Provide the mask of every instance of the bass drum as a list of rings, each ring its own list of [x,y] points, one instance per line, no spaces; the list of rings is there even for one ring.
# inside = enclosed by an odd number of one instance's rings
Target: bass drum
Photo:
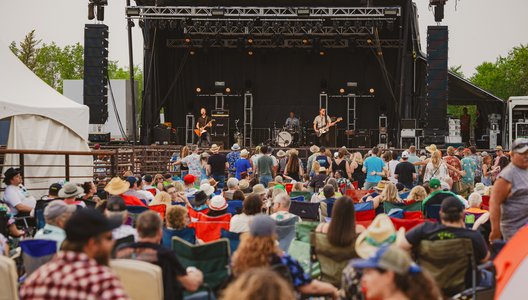
[[[287,147],[291,145],[293,137],[291,133],[287,131],[281,131],[276,135],[275,140],[276,144],[281,147]]]

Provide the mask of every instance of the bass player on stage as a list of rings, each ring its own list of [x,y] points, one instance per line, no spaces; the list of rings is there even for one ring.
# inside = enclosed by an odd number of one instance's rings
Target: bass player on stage
[[[330,117],[326,113],[326,109],[321,107],[320,111],[320,115],[316,116],[313,123],[313,127],[316,134],[319,138],[319,144],[322,146],[329,147],[330,141],[329,128],[334,125],[338,122],[342,120],[342,118],[338,118],[335,122],[332,122]]]
[[[211,146],[211,137],[207,129],[211,127],[212,125],[212,120],[211,118],[207,116],[205,108],[201,108],[200,110],[201,116],[197,120],[195,133],[199,136],[198,145],[200,147],[207,148]]]

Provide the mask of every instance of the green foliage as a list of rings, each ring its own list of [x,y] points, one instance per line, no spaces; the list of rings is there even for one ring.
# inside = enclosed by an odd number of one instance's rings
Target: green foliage
[[[19,49],[14,41],[9,45],[13,52],[14,48],[15,49],[14,53],[28,68],[34,71],[37,63],[37,58],[40,48],[39,50],[38,46],[42,41],[37,39],[35,35],[35,30],[33,30],[27,34],[22,42],[19,43]]]
[[[477,72],[470,78],[473,83],[482,88],[503,99],[507,99],[511,96],[517,96],[528,95],[528,45],[521,45],[511,50],[506,57],[499,57],[495,63],[485,62],[475,68]]]
[[[453,105],[448,105],[447,112],[448,116],[452,116],[454,118],[460,118],[460,117],[463,113],[463,109],[464,107],[468,109],[468,115],[470,115],[471,119],[471,126],[474,127],[476,126],[477,110],[477,106],[475,105],[459,105],[461,106]]]
[[[449,70],[455,73],[459,76],[463,78],[465,78],[465,76],[461,69],[463,67],[460,65],[456,66],[453,66],[449,67]]]

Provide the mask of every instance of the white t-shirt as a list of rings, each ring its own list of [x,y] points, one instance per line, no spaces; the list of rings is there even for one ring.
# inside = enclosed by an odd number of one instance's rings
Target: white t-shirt
[[[254,216],[249,216],[244,213],[243,213],[235,215],[231,218],[230,225],[230,231],[238,233],[247,232],[249,231],[249,222],[252,218]]]
[[[153,194],[148,191],[142,190],[136,190],[136,192],[137,192],[143,196],[143,197],[139,199],[142,199],[147,200],[148,203],[150,203],[154,198]]]
[[[398,183],[398,181],[395,177],[395,172],[396,166],[397,166],[399,162],[396,160],[392,160],[388,162],[388,167],[390,172],[390,176],[389,179],[392,183]]]
[[[116,228],[112,230],[112,236],[114,240],[116,240],[132,235],[134,236],[134,241],[138,241],[138,234],[136,229],[129,225],[123,224],[121,226]]]
[[[17,215],[18,211],[15,207],[20,204],[23,204],[34,207],[35,206],[34,202],[33,204],[27,199],[26,198],[23,192],[18,186],[10,185],[5,188],[3,199],[5,199],[4,200],[8,206],[12,215]]]

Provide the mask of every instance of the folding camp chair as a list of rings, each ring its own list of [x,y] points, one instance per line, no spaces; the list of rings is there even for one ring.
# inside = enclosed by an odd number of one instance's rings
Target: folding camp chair
[[[154,205],[148,206],[149,209],[157,212],[160,216],[163,222],[165,222],[165,217],[167,209],[167,206],[164,204],[157,204],[159,205]]]
[[[290,245],[295,237],[295,225],[300,219],[296,217],[295,217],[284,220],[276,221],[277,227],[276,229],[277,233],[277,237],[279,242],[279,246],[283,251],[288,252]]]
[[[221,231],[221,238],[227,238],[229,241],[230,249],[232,255],[236,250],[238,247],[240,243],[240,237],[241,233],[238,233],[229,231],[222,228]]]
[[[231,214],[226,214],[219,216],[213,217],[200,213],[198,213],[196,222],[191,222],[189,227],[195,228],[196,232],[196,237],[204,242],[208,242],[216,240],[220,238],[221,229],[229,230],[230,226]]]
[[[431,219],[435,219],[438,222],[440,222],[440,209],[441,205],[439,204],[432,204],[430,205],[426,205],[425,208],[425,218]]]
[[[20,246],[22,250],[22,255],[25,271],[26,269],[26,275],[28,276],[41,266],[51,260],[57,251],[57,242],[54,240],[31,239],[29,240],[24,240],[20,242]]]
[[[240,214],[242,210],[243,206],[243,201],[239,200],[230,200],[226,202],[228,206],[227,208],[227,212],[233,216],[233,215]]]
[[[115,241],[114,246],[111,257],[114,258],[115,258],[116,251],[121,247],[135,242],[135,238],[134,235],[129,235],[116,240]]]
[[[421,211],[422,209],[422,203],[420,202],[416,202],[406,205],[403,203],[400,204],[396,203],[387,202],[383,202],[383,207],[385,215],[386,214],[392,209],[396,208],[401,209],[405,212],[410,212]]]
[[[376,215],[376,211],[373,209],[371,210],[361,211],[357,211],[355,212],[356,222],[361,221],[373,221]]]
[[[10,258],[6,257],[0,255],[0,290],[1,292],[0,299],[18,300],[18,282],[17,269],[15,261]]]
[[[290,200],[293,201],[298,201],[303,202],[305,201],[305,197],[302,195],[297,195],[299,196],[291,197]]]
[[[143,261],[130,259],[115,259],[110,261],[110,267],[117,275],[125,291],[130,298],[135,299],[163,299],[163,282],[162,271],[160,267],[151,263]]]
[[[307,200],[311,199],[312,195],[312,193],[308,191],[292,191],[290,194],[291,199],[293,200],[293,198],[299,196],[303,196],[305,200]]]
[[[310,238],[311,232],[313,232],[319,223],[317,222],[308,222],[304,221],[302,222],[297,222],[295,228],[295,239],[292,241],[288,250],[288,254],[297,260],[308,274],[315,276],[319,276],[319,268],[318,264],[312,264],[310,253]]]
[[[222,238],[215,241],[199,245],[193,245],[178,237],[173,237],[172,244],[172,248],[176,254],[181,265],[185,268],[193,266],[202,271],[204,276],[204,287],[215,290],[222,285],[228,277],[228,272],[230,252],[229,240],[225,238]]]
[[[37,229],[40,229],[44,227],[46,223],[45,221],[44,214],[44,210],[47,205],[54,200],[38,200],[36,203],[34,210],[35,214],[36,220]]]
[[[289,212],[294,214],[302,218],[302,219],[315,220],[315,221],[319,220],[319,203],[304,202],[298,201],[291,201]]]
[[[162,245],[167,248],[171,248],[172,242],[172,237],[176,236],[192,244],[196,244],[196,233],[194,228],[187,228],[189,227],[179,230],[169,229],[165,227],[163,228]]]

